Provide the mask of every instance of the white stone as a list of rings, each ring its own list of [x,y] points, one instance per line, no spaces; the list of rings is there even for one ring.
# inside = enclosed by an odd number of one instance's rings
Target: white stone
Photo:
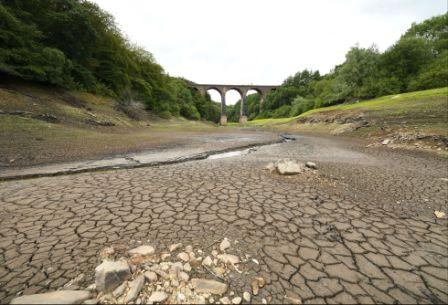
[[[236,297],[232,299],[232,304],[240,304],[242,300],[242,298],[240,297]]]
[[[228,239],[227,238],[223,238],[225,239],[221,242],[220,246],[220,250],[223,251],[227,250],[226,249],[230,248],[231,245]]]
[[[178,277],[180,281],[182,281],[187,282],[189,279],[189,275],[186,273],[182,271],[183,272],[180,272]]]
[[[282,159],[277,162],[277,169],[280,174],[285,175],[291,175],[301,173],[305,171],[305,166],[303,163],[289,159]]]
[[[224,298],[220,298],[219,300],[221,303],[222,304],[231,304],[231,302],[229,298],[227,297],[222,297]]]
[[[174,244],[170,245],[169,250],[171,252],[172,252],[180,248],[181,246],[182,248],[182,243],[176,243],[178,244]]]
[[[12,299],[11,304],[80,304],[87,300],[91,297],[91,292],[87,291],[71,290],[62,290],[58,291],[50,292],[39,294],[25,295]]]
[[[149,245],[143,245],[128,251],[129,254],[132,255],[137,255],[148,256],[154,254],[155,250],[154,247],[153,247]]]
[[[250,293],[246,291],[246,292],[243,293],[243,298],[246,302],[250,302],[251,298],[251,297]]]
[[[191,245],[187,245],[185,248],[185,252],[190,253],[188,252],[193,252],[193,247]]]
[[[198,293],[206,293],[222,295],[223,294],[227,291],[228,285],[225,283],[219,282],[219,281],[203,279],[193,278],[191,281],[194,290]]]
[[[123,260],[114,262],[112,261],[105,261],[95,268],[95,278],[96,290],[104,292],[110,292],[120,285],[123,281],[127,279],[130,274],[129,266],[127,262]]]
[[[211,260],[210,256],[208,256],[202,261],[202,265],[206,266],[208,267],[212,265],[212,258]]]
[[[220,254],[219,256],[218,254],[218,259],[223,262],[227,264],[228,263],[233,264],[237,264],[241,261],[240,260],[237,256],[229,254]]]
[[[391,141],[391,139],[386,139],[382,141],[383,146],[384,145],[388,145]]]
[[[182,260],[182,261],[187,262],[190,260],[190,256],[186,253],[184,252],[180,252],[182,253],[179,253],[177,257]]]
[[[144,274],[144,276],[149,283],[156,282],[158,278],[157,274],[155,272],[151,271],[146,271]]]
[[[127,286],[126,282],[124,282],[113,291],[112,295],[116,298],[122,295],[124,292]]]
[[[308,161],[305,165],[306,165],[306,167],[313,169],[317,169],[317,167],[316,163]]]
[[[183,267],[183,271],[184,270],[188,272],[190,272],[192,269],[190,264],[189,263],[185,263]]]
[[[164,301],[168,298],[168,296],[165,292],[161,291],[155,291],[157,292],[153,292],[149,298],[147,299],[147,303],[150,304],[157,303],[155,302],[160,303]]]
[[[129,290],[125,298],[124,302],[127,303],[134,301],[138,296],[143,287],[144,283],[145,283],[145,279],[143,275],[139,275],[136,279],[130,282],[129,283]]]

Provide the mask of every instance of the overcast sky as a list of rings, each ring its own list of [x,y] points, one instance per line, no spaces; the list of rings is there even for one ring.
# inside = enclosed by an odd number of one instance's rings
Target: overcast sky
[[[318,70],[322,73],[326,73],[337,64],[343,63],[346,51],[357,43],[362,47],[368,47],[375,43],[382,52],[397,40],[413,22],[419,22],[431,16],[442,14],[447,10],[446,0],[252,0],[93,0],[102,8],[114,15],[119,28],[133,42],[150,51],[169,74],[173,76],[181,76],[198,83],[257,84],[277,85],[290,75],[300,70],[307,69]],[[228,99],[231,104],[239,97],[236,93],[229,93]]]

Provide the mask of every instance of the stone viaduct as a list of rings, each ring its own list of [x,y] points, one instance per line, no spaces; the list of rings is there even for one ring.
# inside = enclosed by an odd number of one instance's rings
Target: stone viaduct
[[[253,90],[260,94],[260,108],[261,108],[268,92],[271,90],[275,90],[278,86],[261,85],[234,85],[212,84],[200,84],[189,82],[190,87],[197,89],[203,96],[207,91],[212,89],[217,91],[221,97],[221,117],[220,121],[221,125],[227,125],[226,106],[226,92],[231,90],[235,90],[240,94],[241,98],[240,117],[239,122],[243,124],[247,122],[247,119],[245,107],[245,101],[248,90]]]

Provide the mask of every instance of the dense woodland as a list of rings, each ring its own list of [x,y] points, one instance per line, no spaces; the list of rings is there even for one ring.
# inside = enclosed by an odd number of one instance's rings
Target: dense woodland
[[[187,80],[168,76],[149,52],[129,42],[117,27],[112,16],[91,2],[79,0],[10,0],[0,2],[0,74],[62,87],[71,90],[82,90],[96,94],[114,97],[124,104],[134,101],[142,101],[149,110],[165,118],[180,116],[195,120],[202,119],[218,122],[220,113],[219,104],[211,101],[209,96],[204,97],[187,85]],[[369,48],[353,47],[347,52],[345,61],[325,76],[316,71],[301,71],[286,79],[280,87],[268,95],[263,109],[259,109],[259,97],[256,93],[247,97],[247,112],[250,118],[283,117],[296,116],[310,109],[389,94],[447,86],[448,74],[448,13],[413,25],[394,45],[381,54],[375,46]],[[238,102],[235,106],[228,107],[228,120],[237,121],[240,107]]]
[[[278,89],[269,93],[262,110],[259,109],[259,95],[255,94],[248,96],[246,112],[250,119],[275,117],[275,118],[296,116],[311,109],[342,103],[352,102],[392,94],[448,86],[448,13],[428,19],[421,23],[412,25],[395,44],[381,54],[375,46],[369,48],[353,47],[347,52],[343,63],[334,67],[330,73],[322,75],[317,71],[301,71],[292,76],[288,77]],[[228,117],[235,122],[239,116],[240,106],[238,102],[234,107],[228,107]]]
[[[219,121],[220,109],[219,104],[212,102],[208,96],[204,97],[187,86],[186,80],[168,76],[149,52],[129,42],[117,27],[112,16],[91,2],[78,0],[9,0],[0,2],[0,73],[18,78],[50,84],[73,90],[81,90],[116,98],[122,103],[128,103],[134,100],[144,102],[147,108],[165,118],[173,116],[183,116],[189,119],[204,119],[214,121]]]

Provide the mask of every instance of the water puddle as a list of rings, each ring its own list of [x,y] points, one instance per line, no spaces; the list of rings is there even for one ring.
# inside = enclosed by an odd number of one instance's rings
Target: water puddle
[[[257,150],[253,148],[249,148],[249,149],[233,151],[226,152],[224,153],[214,154],[207,157],[208,160],[214,160],[219,159],[232,157],[239,156],[243,156],[248,154],[254,151],[256,151]]]

